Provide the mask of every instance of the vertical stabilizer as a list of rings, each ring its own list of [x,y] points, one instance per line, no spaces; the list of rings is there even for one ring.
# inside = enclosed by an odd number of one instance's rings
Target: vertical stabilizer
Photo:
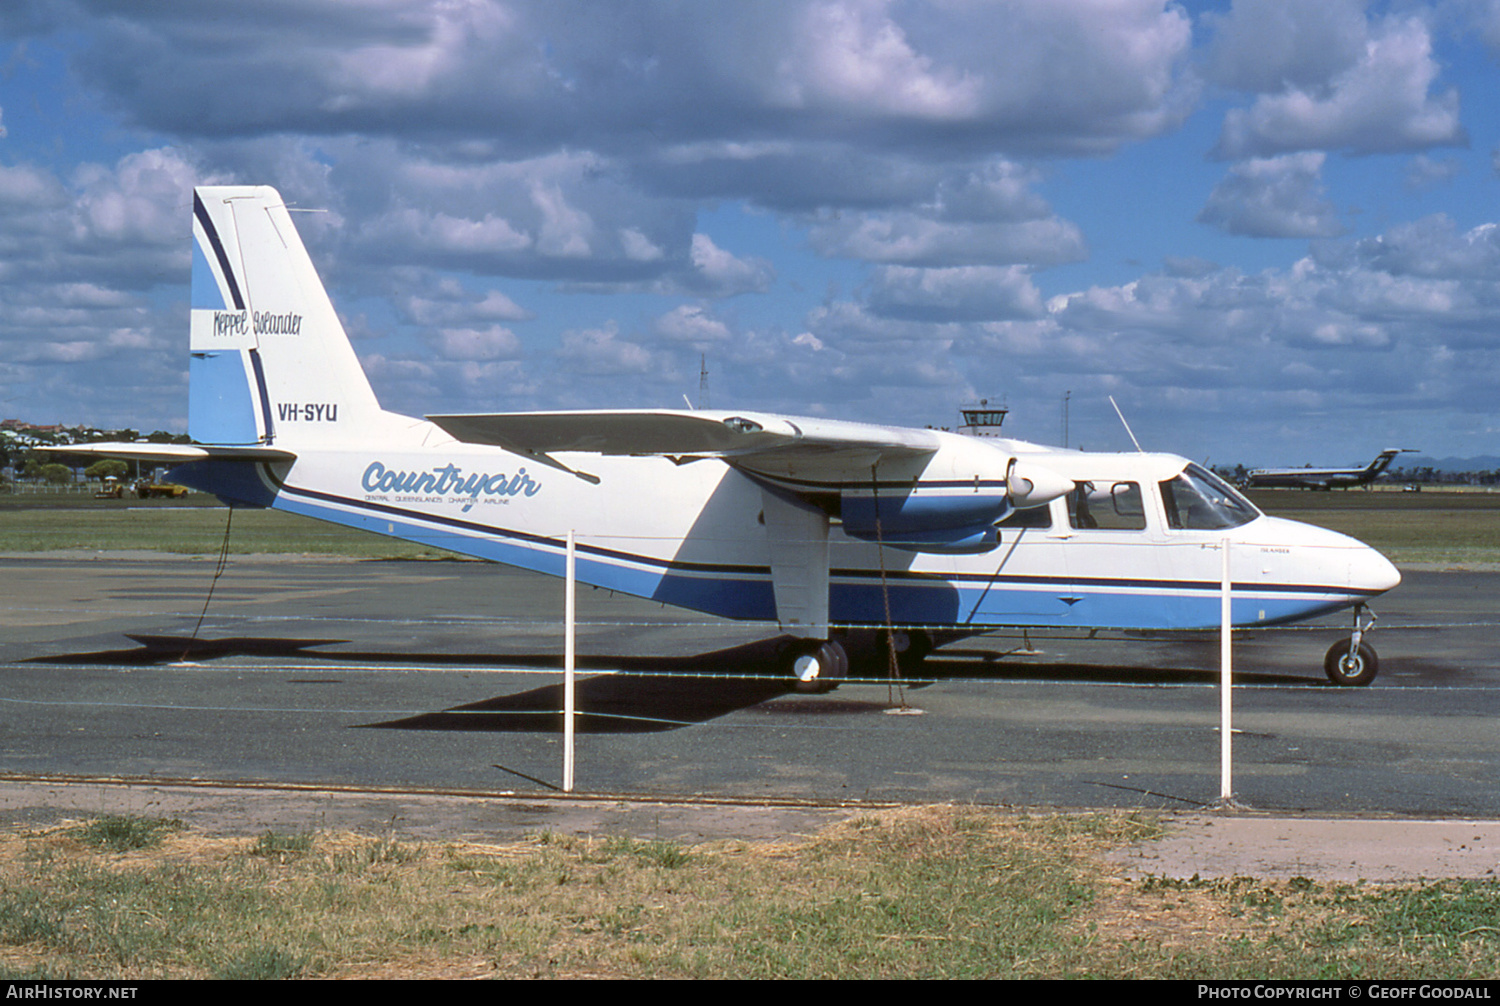
[[[382,412],[277,190],[262,186],[226,186],[195,189],[190,353],[189,433],[197,442],[217,444],[290,444],[341,439],[366,429]]]

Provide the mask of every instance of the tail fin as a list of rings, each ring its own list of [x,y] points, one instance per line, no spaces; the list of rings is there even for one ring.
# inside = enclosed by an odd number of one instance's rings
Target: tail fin
[[[283,444],[341,439],[365,428],[383,413],[277,190],[262,186],[203,187],[195,190],[190,352],[189,435],[201,444]]]
[[[1362,474],[1368,480],[1372,480],[1382,474],[1392,461],[1401,451],[1397,449],[1387,449],[1379,454],[1364,470]]]

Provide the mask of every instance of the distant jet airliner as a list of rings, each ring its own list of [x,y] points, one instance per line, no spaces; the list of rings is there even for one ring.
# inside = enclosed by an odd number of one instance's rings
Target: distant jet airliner
[[[1248,488],[1304,488],[1318,490],[1329,490],[1333,488],[1347,488],[1371,483],[1385,470],[1396,455],[1406,452],[1414,452],[1414,449],[1389,449],[1382,451],[1367,467],[1351,469],[1321,469],[1311,468],[1265,469],[1250,471],[1244,483]]]
[[[780,668],[808,691],[827,688],[851,671],[876,674],[893,649],[910,670],[933,645],[998,628],[1162,630],[1215,628],[1220,624],[1221,542],[1232,540],[1233,622],[1240,626],[1282,624],[1354,606],[1357,632],[1328,652],[1324,669],[1338,685],[1365,685],[1376,675],[1376,654],[1359,638],[1358,609],[1401,579],[1377,551],[1341,533],[1265,515],[1210,471],[1171,454],[1093,454],[1005,439],[745,411],[639,410],[403,416],[381,408],[277,191],[267,187],[202,187],[195,192],[188,415],[193,446],[114,443],[67,450],[180,464],[171,477],[238,506],[278,509],[558,576],[563,574],[568,532],[577,531],[577,578],[584,583],[729,618],[774,621],[785,635]]]

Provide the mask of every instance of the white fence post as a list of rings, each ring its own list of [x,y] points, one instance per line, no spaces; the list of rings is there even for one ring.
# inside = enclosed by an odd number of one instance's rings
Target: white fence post
[[[565,629],[564,736],[563,792],[573,792],[574,784],[575,655],[576,617],[575,532],[570,529],[567,535],[565,570]]]
[[[1221,668],[1220,677],[1221,699],[1221,720],[1220,724],[1221,742],[1221,802],[1228,803],[1233,797],[1232,776],[1232,610],[1231,602],[1232,586],[1230,557],[1231,553],[1230,538],[1226,536],[1221,542],[1222,560],[1221,599]]]

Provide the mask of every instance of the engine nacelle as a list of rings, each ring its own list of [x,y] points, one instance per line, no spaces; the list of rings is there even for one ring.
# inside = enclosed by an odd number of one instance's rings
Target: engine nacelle
[[[952,553],[970,553],[988,551],[999,542],[994,525],[1014,509],[1003,492],[919,490],[898,495],[896,491],[879,494],[846,491],[839,497],[843,530],[848,536],[910,551]]]
[[[1002,486],[998,491],[984,492],[918,489],[904,493],[894,490],[877,494],[867,491],[845,491],[840,498],[840,513],[846,533],[857,537],[876,536],[878,520],[882,534],[893,536],[908,532],[924,532],[994,525],[1013,509]]]
[[[990,551],[1000,544],[999,531],[993,526],[981,526],[921,532],[914,531],[900,532],[895,535],[882,535],[879,542],[886,547],[912,552],[950,554],[976,554]],[[854,534],[850,536],[873,542],[877,541],[876,534]]]

